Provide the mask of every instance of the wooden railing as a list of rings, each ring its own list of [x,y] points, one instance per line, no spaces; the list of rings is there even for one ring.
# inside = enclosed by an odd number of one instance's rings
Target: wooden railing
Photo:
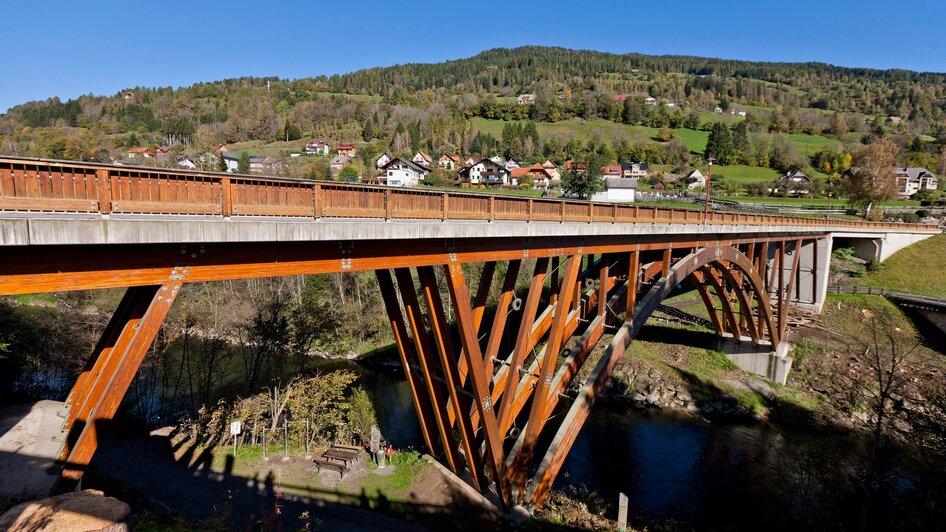
[[[681,224],[703,224],[703,213],[698,210],[565,200],[374,186],[190,171],[119,166],[68,161],[0,157],[0,211],[58,213],[108,213],[336,218],[550,222]],[[739,225],[844,227],[935,230],[937,226],[819,219],[777,215],[763,215],[727,212],[711,212],[705,223]]]

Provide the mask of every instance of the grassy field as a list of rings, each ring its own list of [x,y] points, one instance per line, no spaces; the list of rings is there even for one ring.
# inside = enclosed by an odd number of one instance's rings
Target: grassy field
[[[659,130],[654,128],[621,124],[605,120],[594,120],[586,121],[572,119],[553,123],[537,123],[540,135],[546,137],[550,136],[584,138],[597,136],[603,139],[644,137],[654,139]],[[812,154],[826,146],[839,146],[840,142],[822,136],[799,134],[789,135],[789,140],[795,144],[800,155]],[[708,139],[708,132],[681,128],[673,130],[677,136],[694,154],[703,155]],[[475,128],[499,138],[505,122],[501,120],[493,120],[476,117],[471,120]]]
[[[946,297],[946,275],[942,275],[946,268],[946,234],[940,234],[919,242],[899,251],[882,263],[879,270],[867,274],[863,279],[866,286],[880,287],[892,290],[932,296]]]
[[[718,165],[714,165],[713,175],[713,179],[725,179],[723,180],[744,183],[752,183],[764,181],[773,181],[781,175],[779,171],[770,168],[739,165],[732,165],[726,166]]]
[[[810,198],[780,197],[757,197],[735,196],[723,196],[716,198],[720,199],[748,203],[780,205],[801,205],[822,206],[827,207],[829,199],[821,197]],[[919,201],[909,200],[889,200],[881,203],[881,206],[900,207],[909,207],[914,206],[919,207]],[[846,205],[846,200],[840,199],[835,199],[831,201],[832,207],[840,208]]]

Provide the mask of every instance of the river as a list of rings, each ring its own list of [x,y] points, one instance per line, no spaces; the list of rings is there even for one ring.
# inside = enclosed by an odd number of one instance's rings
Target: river
[[[838,530],[860,528],[862,507],[858,475],[867,449],[863,442],[849,436],[808,431],[786,431],[764,422],[711,422],[667,411],[598,405],[592,410],[557,478],[555,488],[574,491],[587,488],[615,506],[620,491],[628,495],[630,515],[646,521],[670,522],[700,529],[806,529]],[[382,433],[398,448],[424,449],[407,383],[398,369],[378,369],[352,365],[361,375],[359,382],[373,399]],[[913,485],[910,475],[900,472],[894,491],[908,493]]]

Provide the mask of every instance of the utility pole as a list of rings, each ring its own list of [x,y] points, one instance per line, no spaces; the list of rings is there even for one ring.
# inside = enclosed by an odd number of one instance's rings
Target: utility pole
[[[710,155],[707,160],[708,164],[708,174],[706,179],[705,194],[704,214],[703,221],[704,226],[708,225],[708,218],[709,202],[711,182],[712,170],[713,163],[716,159]]]

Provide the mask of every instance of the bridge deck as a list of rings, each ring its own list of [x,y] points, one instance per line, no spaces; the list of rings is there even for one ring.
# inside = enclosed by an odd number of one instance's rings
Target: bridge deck
[[[706,217],[698,210],[488,194],[410,189],[264,177],[20,158],[0,158],[0,245],[207,242],[236,241],[357,240],[427,238],[539,237],[587,235],[716,234],[847,231],[852,232],[937,232],[937,226],[818,219],[791,216],[712,212]]]

